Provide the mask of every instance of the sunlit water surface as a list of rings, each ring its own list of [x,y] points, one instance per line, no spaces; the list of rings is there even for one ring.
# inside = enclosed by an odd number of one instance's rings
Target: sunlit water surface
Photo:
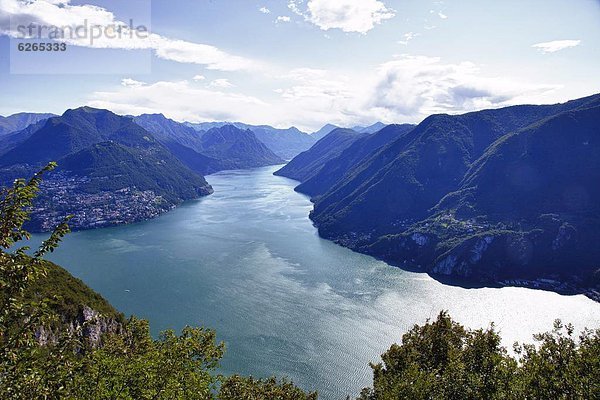
[[[447,309],[455,319],[470,327],[486,327],[494,320],[508,347],[515,341],[531,341],[532,333],[549,330],[555,317],[571,322],[579,328],[600,326],[600,305],[582,296],[561,296],[554,293],[517,288],[489,289],[466,289],[442,285],[424,274],[407,272],[321,239],[307,217],[312,205],[306,197],[293,191],[294,181],[272,175],[274,167],[252,170],[223,172],[207,177],[216,191],[213,195],[184,205],[159,218],[134,225],[72,233],[52,258],[104,296],[121,311],[149,319],[154,333],[169,328],[179,329],[186,325],[203,325],[216,329],[220,339],[226,342],[227,350],[222,365],[223,372],[259,376],[287,376],[306,390],[318,390],[322,399],[338,399],[355,394],[370,383],[371,373],[368,363],[373,361],[414,324],[436,316],[440,310]]]

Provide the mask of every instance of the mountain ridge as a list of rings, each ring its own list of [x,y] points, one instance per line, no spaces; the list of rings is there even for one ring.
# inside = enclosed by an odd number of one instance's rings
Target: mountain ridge
[[[212,189],[203,176],[192,171],[183,164],[149,132],[128,118],[117,115],[107,110],[82,107],[65,111],[63,115],[48,119],[37,130],[28,133],[26,138],[0,157],[0,178],[6,185],[17,177],[37,170],[50,161],[59,161],[59,167],[47,177],[43,184],[45,193],[39,200],[30,222],[30,228],[37,231],[49,230],[68,214],[73,214],[72,224],[75,230],[133,222],[154,217],[170,209],[183,201],[194,199],[212,193]]]
[[[389,125],[377,132],[361,138],[352,143],[346,148],[336,157],[329,160],[326,163],[318,172],[308,179],[305,179],[301,184],[296,187],[296,191],[309,195],[313,197],[324,193],[352,169],[358,162],[394,139],[407,133],[414,128],[414,125],[408,124],[400,124],[398,125]]]
[[[600,212],[594,204],[600,204],[598,189],[593,189],[600,179],[598,139],[600,115],[600,94],[553,105],[522,105],[455,115],[440,114],[430,116],[415,127],[370,153],[366,151],[342,174],[331,166],[319,170],[321,187],[302,176],[296,176],[302,183],[295,189],[313,196],[314,208],[310,215],[322,237],[405,268],[426,272],[440,280],[457,284],[469,282],[479,285],[516,285],[543,288],[564,293],[583,293],[600,301],[600,275],[595,271],[600,255],[593,247],[600,229]]]
[[[239,129],[252,131],[260,141],[278,156],[283,159],[290,159],[311,147],[315,141],[313,137],[293,126],[289,128],[282,129],[273,127],[268,125],[252,125],[239,122],[209,122],[205,123],[185,123],[199,132],[204,133],[208,130],[214,128],[221,128],[227,125],[232,125]]]
[[[308,150],[300,154],[283,167],[274,173],[275,175],[282,176],[300,181],[304,181],[317,174],[328,161],[338,156],[341,152],[355,141],[367,135],[363,133],[359,133],[349,129],[337,128],[318,141]]]
[[[22,130],[26,128],[30,125],[49,118],[56,116],[55,114],[47,113],[35,113],[22,112],[14,114],[7,116],[0,116],[0,136]]]

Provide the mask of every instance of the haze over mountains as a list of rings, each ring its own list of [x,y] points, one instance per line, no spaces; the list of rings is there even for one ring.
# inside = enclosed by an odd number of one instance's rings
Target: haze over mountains
[[[43,120],[44,120],[56,115],[48,113],[18,113],[6,117],[0,116],[0,137],[6,134],[24,129],[30,125]]]
[[[184,123],[201,133],[213,128],[218,128],[228,125],[232,125],[240,129],[246,129],[252,131],[260,141],[264,143],[267,147],[280,157],[286,160],[290,160],[300,153],[309,149],[319,140],[335,129],[341,128],[331,124],[325,125],[317,131],[310,134],[301,131],[295,127],[284,129],[280,129],[265,125],[251,125],[239,122],[208,122],[204,123]],[[356,126],[351,128],[347,128],[359,133],[375,133],[387,125],[381,122],[377,122],[369,126]]]
[[[369,134],[374,133],[380,130],[387,125],[381,122],[377,122],[373,124],[368,126],[356,126],[347,128],[359,133],[367,133]],[[326,124],[321,128],[310,135],[318,141],[327,135],[331,132],[336,129],[337,129],[342,127],[331,124]]]
[[[600,230],[599,160],[600,156],[600,94],[560,104],[544,106],[517,106],[458,115],[432,115],[413,129],[400,129],[392,125],[371,136],[372,146],[350,145],[341,153],[326,148],[319,150],[319,154],[327,154],[317,175],[297,174],[310,166],[314,159],[302,153],[277,173],[304,182],[295,189],[312,196],[315,204],[311,217],[322,235],[359,251],[374,255],[392,263],[426,271],[436,276],[450,276],[482,283],[512,282],[522,280],[520,284],[546,287],[565,292],[575,292],[599,285],[598,268],[600,257],[597,244]]]

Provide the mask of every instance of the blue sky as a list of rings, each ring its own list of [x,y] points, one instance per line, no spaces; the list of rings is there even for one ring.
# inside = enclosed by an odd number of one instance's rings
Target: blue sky
[[[551,1],[299,0],[204,0],[136,0],[122,1],[0,0],[0,115],[23,111],[62,113],[65,109],[85,105],[107,108],[124,115],[158,111],[179,121],[239,120],[250,123],[265,123],[280,127],[297,126],[310,132],[328,122],[343,126],[364,125],[380,120],[387,123],[418,122],[431,113],[455,113],[522,103],[553,103],[600,92],[600,0]],[[118,41],[102,38],[93,45],[82,39],[67,40],[68,51],[60,54],[27,54],[16,52],[15,21],[52,25],[78,25],[85,19],[104,26],[131,19],[150,28],[152,40]]]

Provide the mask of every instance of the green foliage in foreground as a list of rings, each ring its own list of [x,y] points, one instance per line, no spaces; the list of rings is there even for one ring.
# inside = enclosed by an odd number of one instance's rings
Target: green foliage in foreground
[[[263,379],[255,379],[251,377],[242,377],[235,375],[226,379],[221,386],[217,399],[220,400],[237,400],[241,399],[248,400],[277,399],[275,400],[317,400],[317,393],[307,393],[296,387],[292,383],[285,380],[278,382],[275,378]]]
[[[586,330],[575,339],[572,326],[555,321],[554,331],[534,336],[538,345],[515,345],[516,357],[510,356],[500,343],[501,339],[493,327],[486,330],[468,330],[451,319],[446,312],[441,312],[437,319],[422,326],[416,326],[403,336],[401,345],[394,344],[382,357],[382,363],[373,365],[373,388],[364,389],[359,400],[406,399],[552,399],[600,399],[600,329],[594,331]]]
[[[19,242],[30,237],[23,227],[43,173],[55,167],[52,163],[29,181],[17,180],[13,187],[0,193],[0,399],[123,399],[314,400],[317,393],[306,393],[288,381],[235,376],[223,377],[216,373],[224,348],[223,343],[217,343],[214,330],[185,327],[179,336],[172,331],[163,332],[157,340],[151,337],[147,322],[133,317],[126,321],[98,295],[86,289],[65,271],[41,259],[45,254],[54,250],[68,230],[67,221],[60,225],[31,257],[27,247],[17,247]],[[436,320],[413,328],[403,336],[401,344],[392,346],[382,357],[382,364],[373,365],[373,388],[364,389],[359,399],[600,399],[600,330],[586,330],[576,339],[572,327],[556,321],[554,331],[536,336],[537,345],[515,345],[515,357],[508,354],[493,326],[486,330],[467,330],[453,320],[443,311]],[[121,322],[121,329],[104,334],[99,343],[91,341],[84,333],[85,325],[74,332],[66,329],[65,320],[77,314],[78,301],[93,308],[104,316]],[[58,326],[63,328],[52,343],[41,345],[34,334],[39,327]]]

